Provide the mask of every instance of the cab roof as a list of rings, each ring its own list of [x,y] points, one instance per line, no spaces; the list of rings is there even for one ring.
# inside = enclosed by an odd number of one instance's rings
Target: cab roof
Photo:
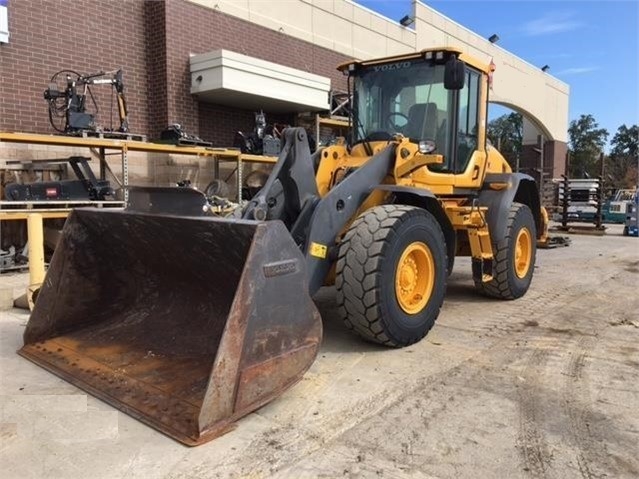
[[[353,60],[342,63],[337,68],[339,71],[346,72],[350,70],[352,65],[356,68],[382,64],[393,63],[400,61],[408,61],[426,57],[426,53],[431,53],[436,54],[440,52],[457,55],[460,60],[473,67],[487,74],[490,73],[490,65],[483,62],[472,56],[465,53],[460,49],[456,47],[436,47],[421,50],[417,52],[384,57],[362,61],[358,60]]]

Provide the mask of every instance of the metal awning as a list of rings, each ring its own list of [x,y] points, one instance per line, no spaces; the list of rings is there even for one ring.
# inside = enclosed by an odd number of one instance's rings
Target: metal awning
[[[191,86],[191,93],[197,96],[200,101],[225,105],[245,109],[262,109],[272,112],[293,112],[329,110],[330,79],[310,73],[226,50],[217,50],[212,52],[195,55],[190,58]]]

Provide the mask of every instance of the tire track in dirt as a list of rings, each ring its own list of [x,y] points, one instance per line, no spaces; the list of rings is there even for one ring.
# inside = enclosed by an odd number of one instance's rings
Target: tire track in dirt
[[[543,407],[540,403],[539,392],[543,385],[544,372],[556,339],[551,339],[551,343],[542,342],[547,339],[546,334],[540,335],[540,331],[526,327],[522,330],[520,326],[536,326],[547,317],[547,311],[554,306],[564,302],[567,296],[577,297],[582,293],[580,284],[558,288],[539,289],[531,292],[512,305],[517,307],[499,309],[493,313],[493,318],[486,323],[491,334],[502,339],[488,349],[495,349],[503,345],[504,339],[515,344],[524,344],[523,348],[532,349],[521,370],[515,373],[514,381],[517,385],[518,417],[517,447],[522,458],[524,471],[534,478],[545,478],[550,477],[552,459],[542,421]],[[521,346],[514,346],[505,359],[512,364],[524,353]]]
[[[540,392],[544,389],[547,365],[552,352],[562,350],[566,340],[564,333],[570,332],[574,325],[563,328],[559,320],[552,327],[525,330],[519,339],[528,344],[533,350],[526,361],[520,374],[514,380],[520,382],[517,397],[519,418],[517,444],[523,463],[523,469],[531,476],[537,478],[552,477],[552,456],[543,423],[544,405],[540,403]],[[583,293],[580,284],[539,291],[533,295],[524,297],[519,312],[526,325],[539,326],[537,319],[541,321],[548,319],[547,311],[561,304],[564,313],[569,309],[581,315],[583,306],[575,303]],[[587,471],[588,462],[584,456],[582,463]],[[580,427],[576,416],[573,429]],[[564,301],[568,297],[574,297],[574,301]],[[589,336],[583,336],[583,340],[593,339]],[[574,366],[574,372],[578,373],[578,367]],[[551,315],[560,320],[562,316]]]
[[[593,473],[591,465],[594,454],[593,447],[593,439],[590,432],[587,419],[589,414],[589,409],[580,410],[576,407],[576,403],[579,399],[585,406],[589,402],[587,388],[583,380],[583,374],[587,352],[594,343],[591,337],[580,337],[571,353],[571,357],[564,371],[565,378],[563,393],[563,407],[570,423],[569,433],[574,444],[578,448],[576,460],[581,476],[586,479],[597,477]]]
[[[600,477],[593,472],[592,464],[602,461],[602,456],[598,451],[598,443],[591,433],[589,426],[593,413],[583,403],[582,398],[588,398],[587,386],[582,381],[587,352],[596,344],[597,336],[591,331],[583,332],[576,328],[572,318],[583,316],[586,311],[595,316],[595,312],[600,306],[596,296],[584,296],[583,284],[575,283],[556,288],[541,288],[530,292],[517,302],[518,306],[516,314],[510,313],[510,320],[523,319],[526,325],[537,326],[543,322],[546,327],[538,329],[526,328],[516,339],[530,344],[527,348],[535,348],[514,380],[521,383],[518,388],[518,398],[519,427],[517,443],[523,462],[523,468],[531,477],[544,478],[553,476],[552,458],[543,422],[544,408],[539,395],[545,383],[546,366],[553,351],[558,352],[556,359],[564,363],[566,342],[575,344],[573,354],[563,370],[565,377],[563,392],[563,405],[570,424],[570,437],[579,451],[577,461],[582,477],[590,479]],[[601,279],[600,286],[616,278],[615,273],[610,273]],[[496,316],[507,316],[510,311],[499,311]],[[577,336],[571,341],[565,334]],[[552,326],[547,324],[548,318],[553,321]],[[548,316],[548,311],[558,311]]]
[[[591,479],[609,476],[602,469],[614,469],[607,452],[605,443],[592,431],[591,426],[596,420],[596,415],[593,410],[586,367],[588,355],[596,348],[598,340],[606,326],[602,326],[599,318],[610,316],[614,309],[610,310],[610,304],[602,306],[603,294],[597,291],[592,294],[583,296],[583,300],[578,305],[572,304],[565,308],[559,318],[561,326],[571,327],[576,336],[569,344],[569,358],[561,372],[563,376],[562,396],[562,409],[569,423],[568,430],[569,439],[576,450],[575,460],[581,477],[585,479]],[[578,332],[571,323],[578,314],[590,327],[587,332]],[[601,288],[605,290],[605,284],[613,280],[618,281],[618,274],[610,274],[601,280]]]
[[[570,409],[565,411],[565,417],[569,421],[568,440],[577,444],[570,454],[579,449],[578,466],[584,478],[600,478],[595,467],[604,459],[597,452],[598,441],[590,431],[589,423],[594,414],[589,408],[584,412],[582,398],[587,397],[586,387],[583,383],[586,360],[590,348],[596,344],[596,310],[600,307],[595,290],[588,296],[588,286],[579,281],[549,288],[545,285],[516,302],[502,304],[473,332],[486,334],[496,341],[475,356],[450,369],[429,377],[424,385],[432,386],[449,382],[452,375],[461,374],[462,378],[466,375],[469,363],[498,350],[502,351],[502,363],[516,366],[511,381],[518,385],[516,395],[518,418],[517,446],[527,475],[537,478],[564,477],[565,472],[553,456],[556,452],[549,439],[547,411],[557,403],[548,404],[544,393],[550,382],[558,384],[559,402],[567,397]],[[599,286],[614,279],[614,273],[600,279]],[[358,443],[343,442],[357,451]],[[411,389],[406,396],[412,396],[421,389]],[[340,438],[332,438],[330,442],[338,441]],[[387,459],[391,460],[395,456],[391,454]],[[572,356],[567,355],[574,348]]]
[[[546,478],[552,476],[551,461],[552,457],[543,425],[544,408],[540,401],[539,391],[543,390],[546,367],[552,352],[556,350],[554,346],[557,339],[548,336],[548,331],[538,330],[539,323],[548,317],[547,311],[555,306],[563,305],[566,297],[573,296],[576,300],[581,293],[581,285],[573,285],[557,288],[539,289],[512,303],[516,308],[503,308],[494,313],[494,320],[503,321],[502,327],[490,329],[501,336],[508,334],[490,349],[495,349],[504,344],[504,339],[515,345],[503,360],[512,365],[524,354],[532,349],[523,365],[515,371],[513,380],[517,386],[517,399],[518,427],[516,445],[522,459],[523,470],[534,478]]]
[[[409,393],[409,397],[426,386],[431,388],[449,383],[453,377],[458,376],[457,381],[462,382],[467,386],[476,380],[477,364],[481,357],[498,353],[502,365],[518,365],[514,380],[517,386],[514,398],[517,403],[518,425],[519,429],[516,442],[517,448],[523,458],[523,469],[536,478],[552,477],[551,462],[552,458],[546,438],[543,423],[544,408],[539,395],[548,362],[552,355],[554,342],[548,343],[548,338],[526,324],[536,324],[547,317],[546,305],[558,302],[567,295],[574,295],[578,292],[576,288],[548,289],[514,303],[501,303],[503,307],[491,314],[474,333],[485,333],[494,338],[495,342],[472,357],[457,366],[432,376],[418,389]],[[438,412],[429,407],[429,416],[437,416]],[[522,366],[521,358],[528,355]],[[392,461],[392,454],[385,458]],[[355,448],[359,445],[347,443]],[[424,406],[415,407],[421,410]],[[468,367],[474,363],[476,367]]]
[[[576,464],[580,474],[585,479],[592,479],[606,476],[596,472],[595,466],[606,464],[605,444],[595,437],[590,427],[595,419],[585,371],[587,355],[595,348],[602,329],[596,318],[604,316],[611,311],[602,310],[599,294],[585,295],[577,289],[576,293],[580,294],[578,302],[572,301],[564,304],[559,314],[555,316],[556,321],[552,328],[546,328],[554,335],[545,337],[551,342],[549,349],[559,351],[558,358],[563,364],[560,374],[563,378],[561,389],[561,407],[569,424],[567,429],[568,439],[576,451]],[[601,280],[601,285],[615,279],[615,275],[611,274]],[[573,287],[562,288],[562,294],[571,294]],[[581,324],[575,328],[575,317],[581,317]]]
[[[597,331],[595,335],[583,336],[576,341],[571,352],[571,357],[562,373],[565,377],[562,394],[562,406],[569,423],[568,433],[571,441],[576,449],[576,461],[579,472],[584,479],[607,477],[606,473],[596,471],[603,467],[615,469],[610,462],[605,443],[593,433],[591,426],[596,420],[596,416],[592,409],[592,402],[589,391],[586,364],[587,357],[596,345],[599,335]]]
[[[518,447],[523,459],[524,465],[523,469],[535,478],[545,478],[550,464],[550,456],[544,432],[539,426],[541,409],[539,405],[537,392],[539,388],[541,373],[544,369],[548,359],[549,350],[545,348],[536,348],[529,357],[522,375],[523,383],[518,389],[518,400],[519,428],[517,442]]]

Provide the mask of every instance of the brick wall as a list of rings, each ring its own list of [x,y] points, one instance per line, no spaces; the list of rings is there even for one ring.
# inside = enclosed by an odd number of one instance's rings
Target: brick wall
[[[197,134],[219,146],[230,146],[235,130],[251,131],[253,124],[253,112],[198,102],[190,93],[189,53],[202,53],[222,48],[332,78],[332,88],[345,89],[345,79],[334,67],[348,57],[338,53],[222,13],[182,0],[159,1],[155,0],[13,0],[9,2],[10,44],[0,46],[0,130],[52,133],[47,116],[47,105],[41,96],[52,74],[62,69],[70,69],[84,73],[123,67],[131,130],[155,138],[170,123],[181,123],[188,132]],[[101,108],[99,123],[108,127],[111,100],[110,89],[105,86],[94,88]],[[266,114],[268,122],[291,120],[290,116]],[[113,112],[117,127],[117,109]]]
[[[199,103],[190,93],[189,54],[206,52],[222,48],[332,78],[332,88],[345,89],[345,79],[335,68],[346,56],[183,0],[11,0],[9,4],[10,44],[0,46],[0,130],[54,134],[47,117],[47,104],[42,96],[52,74],[65,68],[84,73],[123,67],[131,131],[155,138],[170,123],[181,123],[189,133],[195,133],[219,146],[232,146],[236,130],[250,132],[254,125],[254,112],[207,103]],[[195,161],[191,158],[170,158],[166,155],[131,154],[130,159],[130,184],[168,185],[187,177],[203,189],[212,178],[212,163],[207,160]],[[5,159],[54,158],[74,154],[89,155],[89,151],[60,148],[8,144],[0,144],[0,166]],[[94,87],[101,109],[99,124],[107,126],[109,119],[110,87]],[[294,115],[273,114],[266,111],[268,123],[293,123]],[[108,159],[117,175],[121,174],[119,161],[117,157]],[[113,116],[117,123],[117,109]]]
[[[212,141],[217,147],[232,146],[236,132],[241,131],[246,134],[252,132],[255,124],[254,113],[252,110],[244,110],[213,104],[201,102],[194,105],[197,109],[198,113],[196,117],[199,121],[197,130],[202,138]],[[287,124],[294,124],[295,119],[294,115],[276,114],[266,111],[266,120],[268,124],[278,123]],[[194,127],[192,131],[197,131]]]
[[[148,80],[148,90],[147,103],[149,124],[147,134],[149,138],[158,138],[161,132],[167,125],[167,74],[166,67],[167,63],[166,52],[166,10],[164,1],[144,1],[146,49],[145,63]]]
[[[544,171],[546,178],[559,178],[565,171],[567,146],[565,142],[549,140],[544,143]],[[538,151],[539,145],[523,145],[520,161],[520,171],[532,176],[539,182],[539,177],[540,161],[540,155]]]
[[[335,67],[349,57],[341,54],[228,15],[182,0],[166,0],[166,20],[168,112],[168,122],[180,123],[189,131],[196,132],[219,147],[231,144],[234,130],[251,130],[253,125],[253,112],[234,109],[198,102],[190,93],[189,54],[197,54],[219,49],[226,49],[268,61],[331,78],[331,88],[346,90],[345,77]],[[267,122],[284,121],[281,117],[267,112]]]
[[[74,0],[12,0],[9,4],[10,43],[0,47],[0,130],[52,133],[47,116],[47,105],[42,96],[52,74],[63,69],[70,69],[83,73],[122,68],[131,118],[130,122],[132,131],[148,131],[147,94],[147,71],[144,60],[146,53],[144,19],[144,2],[140,0]],[[94,89],[108,94],[99,95],[103,100],[101,120],[103,124],[109,121],[110,88],[103,86]]]

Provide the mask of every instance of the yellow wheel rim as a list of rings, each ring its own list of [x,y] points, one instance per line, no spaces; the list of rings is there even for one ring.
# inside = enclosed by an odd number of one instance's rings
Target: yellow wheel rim
[[[517,235],[515,247],[515,258],[514,260],[515,272],[518,278],[524,278],[530,269],[532,254],[532,238],[530,232],[527,228],[522,228]]]
[[[395,280],[395,289],[397,301],[402,310],[408,314],[414,314],[418,313],[425,307],[429,300],[433,290],[435,282],[435,266],[433,257],[431,252],[427,245],[421,242],[412,242],[404,251],[397,265]]]

